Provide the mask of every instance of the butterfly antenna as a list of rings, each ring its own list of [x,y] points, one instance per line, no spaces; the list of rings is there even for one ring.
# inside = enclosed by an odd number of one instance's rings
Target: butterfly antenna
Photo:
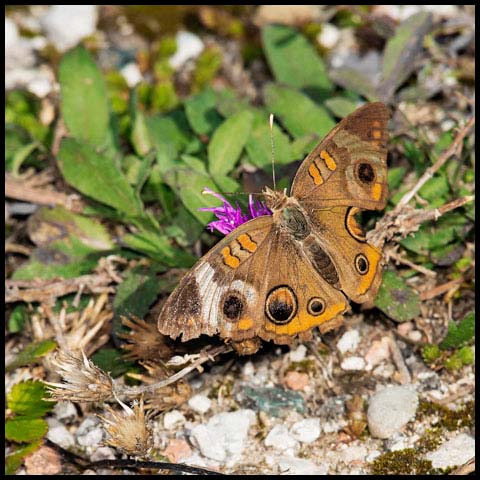
[[[276,183],[275,170],[274,153],[274,149],[273,128],[273,123],[274,115],[270,114],[269,120],[270,126],[271,150],[272,156],[272,167],[273,185],[273,189],[276,190]]]

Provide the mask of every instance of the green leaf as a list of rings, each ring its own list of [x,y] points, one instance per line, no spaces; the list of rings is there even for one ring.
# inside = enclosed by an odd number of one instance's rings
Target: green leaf
[[[270,135],[271,133],[267,118],[264,122],[254,127],[251,132],[245,147],[248,156],[251,163],[261,168],[265,168],[270,166],[272,162],[272,147]],[[291,146],[288,138],[275,123],[273,126],[273,139],[274,145],[275,163],[279,165],[287,164],[294,160],[292,153]]]
[[[23,331],[25,327],[28,317],[27,306],[23,303],[15,306],[12,311],[9,317],[8,324],[8,331],[11,333],[17,333]]]
[[[94,364],[104,371],[107,372],[114,378],[124,374],[130,369],[134,367],[135,363],[124,359],[121,352],[113,348],[109,348],[103,347],[91,356],[91,359]]]
[[[107,139],[109,127],[109,113],[106,86],[101,73],[92,58],[89,52],[82,47],[78,47],[65,54],[59,66],[59,78],[61,94],[61,109],[64,120],[71,134],[76,137],[95,145],[102,145]]]
[[[401,323],[412,319],[420,314],[420,306],[419,295],[413,289],[406,285],[402,278],[392,271],[386,271],[383,276],[383,280],[376,298],[374,302],[378,308],[395,321]]]
[[[379,87],[380,96],[383,101],[388,101],[400,85],[405,82],[417,66],[415,61],[422,50],[425,35],[429,32],[432,26],[432,16],[430,12],[420,12],[409,17],[397,27],[394,36],[389,39],[384,50],[381,85]]]
[[[387,177],[389,190],[392,191],[399,187],[404,179],[406,170],[405,167],[394,167],[388,169]]]
[[[442,350],[459,347],[473,338],[475,334],[475,312],[471,311],[459,322],[458,326],[454,321],[449,322],[447,335],[439,345]]]
[[[242,111],[233,115],[223,122],[214,132],[211,140],[208,146],[208,154],[209,170],[213,177],[226,175],[234,168],[247,141],[252,127],[253,117],[252,113],[248,111]]]
[[[30,442],[41,439],[48,431],[48,423],[42,418],[32,418],[23,416],[10,418],[5,423],[5,437],[9,440],[21,443],[22,442]]]
[[[48,392],[44,383],[37,380],[27,380],[13,385],[10,391],[7,395],[7,401],[8,407],[13,413],[34,418],[43,416],[53,408],[55,402],[46,401],[42,399],[48,396]]]
[[[314,48],[303,35],[291,27],[280,25],[268,25],[262,29],[262,39],[265,55],[277,81],[289,86],[301,89],[317,99],[324,98],[333,90],[333,86],[328,77],[325,64]]]
[[[57,157],[58,165],[63,176],[68,183],[82,193],[98,201],[114,208],[132,217],[142,215],[143,207],[139,199],[123,174],[111,158],[97,154],[95,150],[89,145],[70,138],[64,138],[61,143],[60,150]]]
[[[9,454],[5,458],[5,475],[14,475],[22,463],[24,458],[38,449],[42,444],[41,440],[32,444],[15,446]]]
[[[364,97],[370,101],[378,101],[379,98],[376,87],[370,79],[364,73],[349,67],[341,67],[330,71],[330,77],[335,83]]]
[[[191,128],[199,135],[208,135],[219,126],[222,121],[221,117],[217,112],[215,108],[217,103],[217,95],[212,89],[208,88],[202,92],[187,99],[184,104],[185,106],[185,112]]]
[[[17,150],[13,157],[11,165],[11,170],[12,174],[16,177],[19,175],[19,171],[21,166],[24,162],[35,149],[43,149],[42,145],[38,142],[34,141],[24,146]]]
[[[450,192],[450,189],[448,181],[445,175],[437,175],[428,180],[422,187],[418,192],[421,197],[429,202],[429,207],[434,208],[443,204],[446,199],[447,194]]]
[[[153,148],[153,143],[151,140],[149,131],[144,113],[140,110],[136,109],[134,113],[134,118],[133,125],[131,133],[131,141],[137,155],[142,156],[147,155],[149,151]]]
[[[325,100],[324,104],[334,115],[340,118],[344,118],[354,111],[357,107],[357,102],[351,99],[339,96],[334,96],[336,97],[331,97]]]
[[[265,101],[268,109],[277,116],[288,131],[296,138],[309,134],[314,133],[318,135],[319,139],[326,135],[335,125],[335,123],[324,107],[315,103],[308,97],[300,92],[287,87],[283,87],[271,84],[265,88]]]
[[[27,365],[35,362],[48,353],[56,348],[57,344],[54,340],[45,340],[43,341],[29,344],[19,353],[15,357],[6,367],[6,371],[10,372],[17,368],[21,366]]]

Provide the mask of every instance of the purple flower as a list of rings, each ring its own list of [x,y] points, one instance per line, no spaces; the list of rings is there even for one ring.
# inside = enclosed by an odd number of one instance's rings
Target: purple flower
[[[209,194],[214,196],[223,202],[223,205],[219,207],[209,207],[199,208],[200,211],[209,211],[214,213],[218,220],[211,222],[206,227],[212,232],[216,229],[226,236],[228,234],[247,221],[260,216],[271,215],[272,213],[265,204],[257,199],[253,200],[252,195],[249,195],[248,212],[244,214],[242,213],[241,208],[237,202],[235,203],[235,207],[227,201],[224,197],[208,188],[204,186],[203,194]]]

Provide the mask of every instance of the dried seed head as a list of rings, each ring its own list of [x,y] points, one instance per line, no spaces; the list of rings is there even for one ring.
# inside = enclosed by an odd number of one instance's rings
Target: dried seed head
[[[102,401],[113,397],[113,381],[110,376],[95,365],[85,356],[84,352],[69,352],[59,351],[55,358],[51,361],[52,365],[57,368],[57,372],[62,378],[64,383],[45,382],[48,386],[53,399],[58,400],[65,400],[81,402],[87,402]]]
[[[145,414],[143,399],[142,397],[139,403],[134,402],[132,409],[119,400],[117,400],[123,408],[123,412],[118,412],[114,410],[110,406],[106,406],[106,411],[110,414],[111,418],[99,417],[103,422],[104,429],[108,433],[109,439],[105,442],[111,446],[130,456],[141,457],[145,457],[153,444],[152,435],[152,428],[149,424],[149,416]]]
[[[167,338],[158,331],[156,324],[148,323],[137,317],[126,318],[122,316],[122,324],[131,329],[128,333],[122,333],[118,336],[128,341],[122,346],[128,352],[124,357],[130,360],[160,360],[168,358],[173,354],[172,348],[167,343]]]

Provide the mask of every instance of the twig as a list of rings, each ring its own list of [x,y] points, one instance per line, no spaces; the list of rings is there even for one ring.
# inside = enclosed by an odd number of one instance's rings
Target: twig
[[[398,252],[393,249],[389,249],[388,251],[385,251],[385,259],[392,259],[396,262],[406,265],[415,270],[427,276],[436,277],[437,273],[422,266],[415,264],[407,259],[403,258]]]
[[[420,293],[419,298],[422,301],[431,299],[448,291],[453,288],[458,287],[464,280],[463,276],[455,279],[426,291]]]
[[[14,180],[7,173],[5,180],[5,195],[7,198],[11,198],[39,205],[60,205],[74,212],[83,212],[83,203],[76,194],[68,195],[65,193],[56,191],[50,188],[44,188],[32,187],[27,183]]]
[[[397,344],[394,335],[390,331],[388,334],[390,350],[392,354],[392,358],[396,366],[400,376],[399,380],[401,384],[407,384],[411,383],[411,375],[404,361],[403,356],[400,349]]]
[[[395,209],[399,209],[408,204],[415,195],[426,182],[433,177],[434,173],[454,154],[463,140],[475,123],[475,116],[473,116],[461,130],[450,146],[442,153],[434,164],[426,170],[424,174],[420,178],[412,189],[404,195],[397,205]]]
[[[201,352],[200,357],[191,364],[168,378],[159,382],[149,385],[134,387],[127,387],[119,384],[115,386],[117,390],[117,395],[120,396],[124,395],[129,396],[138,396],[145,393],[153,393],[157,390],[175,382],[197,368],[204,363],[210,360],[213,360],[215,356],[232,351],[231,346],[223,345],[212,349]]]
[[[48,303],[59,297],[63,296],[69,293],[77,292],[83,284],[91,293],[100,293],[105,292],[110,293],[114,293],[114,288],[107,286],[112,282],[112,278],[104,272],[97,274],[84,275],[79,277],[68,279],[38,280],[5,280],[5,302],[10,303],[19,301]]]
[[[475,472],[475,457],[473,457],[467,462],[466,463],[450,473],[450,475],[467,475],[473,472]]]

